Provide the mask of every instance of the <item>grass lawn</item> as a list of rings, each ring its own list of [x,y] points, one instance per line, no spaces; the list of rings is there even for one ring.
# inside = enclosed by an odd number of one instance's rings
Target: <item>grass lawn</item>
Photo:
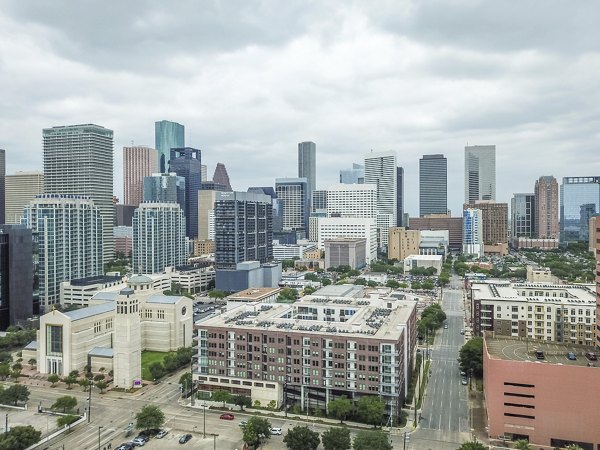
[[[149,367],[152,363],[157,362],[161,362],[162,364],[164,358],[168,353],[164,352],[148,351],[143,351],[141,356],[142,376],[143,380],[153,381],[153,378],[149,371]]]

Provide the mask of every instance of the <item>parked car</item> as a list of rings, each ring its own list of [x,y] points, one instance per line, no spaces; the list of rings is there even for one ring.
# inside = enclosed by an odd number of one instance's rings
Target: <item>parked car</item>
[[[540,360],[544,360],[545,358],[544,352],[541,350],[537,350],[536,349],[535,354],[536,359]]]
[[[240,427],[245,427],[247,423],[247,421],[241,421],[239,424]]]
[[[465,330],[463,329],[461,329],[460,334],[463,335],[465,334]]]
[[[133,450],[134,447],[135,446],[128,442],[120,445],[116,450]]]
[[[280,428],[272,428],[270,429],[271,435],[281,435],[282,433],[282,429]]]
[[[570,360],[575,360],[577,359],[575,353],[571,352],[568,352],[567,354],[567,358]]]
[[[227,414],[223,414],[218,418],[225,420],[234,420],[234,415],[229,413],[225,413]]]
[[[466,377],[463,377],[461,380],[461,384],[463,385],[467,385],[468,383],[468,381]]]
[[[131,442],[134,446],[138,447],[139,446],[143,446],[145,445],[147,441],[138,437],[135,437]]]
[[[448,324],[444,324],[444,329],[448,329]]]
[[[180,444],[184,444],[188,442],[192,437],[192,435],[190,434],[185,434],[180,437],[179,442]]]
[[[588,351],[585,355],[588,360],[593,361],[597,361],[597,357],[595,353],[593,352]]]
[[[168,431],[166,430],[161,430],[157,433],[156,437],[157,439],[161,439],[165,437],[168,433]]]

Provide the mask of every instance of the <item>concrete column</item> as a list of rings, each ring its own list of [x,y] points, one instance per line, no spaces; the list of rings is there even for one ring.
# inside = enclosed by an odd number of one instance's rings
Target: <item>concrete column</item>
[[[325,404],[326,413],[328,413],[328,404],[330,400],[330,390],[327,386],[325,389],[326,393],[326,397],[325,401],[326,405]]]
[[[301,408],[304,409],[305,407],[304,390],[304,385],[301,385]]]

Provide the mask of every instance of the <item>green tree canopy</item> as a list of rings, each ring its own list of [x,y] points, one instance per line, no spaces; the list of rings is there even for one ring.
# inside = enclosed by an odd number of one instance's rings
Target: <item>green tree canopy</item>
[[[261,443],[265,439],[269,439],[271,435],[270,431],[271,427],[270,423],[267,419],[256,416],[253,416],[248,420],[246,424],[243,428],[243,440],[251,446],[255,446]]]
[[[462,444],[457,450],[486,450],[486,447],[482,444],[476,441],[470,441]]]
[[[351,450],[351,441],[350,432],[347,428],[343,427],[332,427],[326,431],[322,433],[321,439],[325,450]]]
[[[100,391],[101,394],[105,392],[103,391],[108,387],[108,383],[104,380],[101,380],[95,383],[96,386]]]
[[[149,371],[154,380],[156,380],[162,378],[165,374],[165,369],[162,363],[157,361],[150,364],[148,368]]]
[[[0,389],[0,403],[15,406],[19,403],[25,403],[28,401],[30,393],[28,387],[18,384],[14,384],[5,389],[4,388]]]
[[[77,383],[77,377],[71,374],[65,377],[64,377],[62,381],[67,385],[67,389],[71,389],[73,384]]]
[[[74,409],[77,404],[77,399],[72,396],[64,396],[58,398],[50,408],[53,409],[62,410],[63,413]]]
[[[41,437],[41,432],[37,430],[30,425],[25,426],[17,426],[11,427],[10,431],[0,435],[0,450],[23,450],[38,442]]]
[[[252,405],[252,401],[250,397],[243,395],[236,395],[233,399],[233,403],[238,406],[239,406],[242,411],[244,410],[244,407],[251,407]]]
[[[223,406],[224,408],[226,402],[230,402],[233,398],[232,394],[230,392],[222,390],[219,390],[212,392],[211,400],[214,401],[219,401],[223,402]]]
[[[483,339],[480,337],[475,337],[466,342],[459,351],[459,362],[461,370],[468,372],[472,371],[474,375],[479,377],[483,375]]]
[[[338,419],[342,422],[352,411],[353,407],[352,401],[345,396],[342,396],[338,398],[329,402],[327,406],[329,414]]]
[[[287,449],[292,450],[316,450],[320,443],[320,438],[319,433],[312,431],[306,426],[296,426],[293,428],[289,429],[283,439],[283,441],[286,445]]]
[[[89,379],[85,378],[82,378],[78,380],[78,384],[82,387],[84,392],[86,392],[91,383]]]
[[[376,426],[381,425],[381,424],[385,410],[385,403],[379,397],[373,396],[362,396],[356,404],[358,414],[363,422]]]
[[[520,439],[515,442],[515,447],[513,448],[520,450],[533,450],[532,446],[529,443],[527,439]]]
[[[154,405],[146,405],[135,416],[136,420],[136,428],[141,430],[152,429],[157,429],[161,428],[164,423],[165,419],[164,413],[162,411],[158,406]]]
[[[398,281],[391,279],[389,279],[386,283],[386,287],[392,288],[393,289],[397,289],[400,287],[400,283]]]
[[[226,295],[222,290],[214,289],[208,293],[209,298],[221,299],[227,296]]]
[[[389,436],[382,431],[358,431],[353,442],[353,450],[392,450],[393,448],[389,440]]]
[[[317,289],[311,286],[307,286],[303,288],[304,294],[305,295],[310,295],[314,293]]]
[[[278,297],[278,301],[295,301],[298,297],[298,292],[296,289],[292,288],[288,288],[286,287],[281,290]]]
[[[321,282],[323,286],[326,286],[331,285],[332,282],[331,281],[329,278],[325,278],[325,277],[321,279]]]
[[[61,428],[65,426],[69,426],[74,422],[79,419],[79,416],[75,415],[67,415],[65,416],[61,416],[57,418],[57,426]]]
[[[54,387],[59,380],[60,382],[60,377],[56,374],[52,374],[48,376],[47,380],[51,383],[51,387]]]

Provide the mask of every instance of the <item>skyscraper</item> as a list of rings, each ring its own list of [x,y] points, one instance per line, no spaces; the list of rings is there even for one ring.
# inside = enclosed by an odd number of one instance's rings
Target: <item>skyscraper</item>
[[[6,165],[6,161],[5,150],[0,149],[0,224],[6,224],[5,209],[5,185]]]
[[[474,203],[474,208],[476,208],[481,219],[483,245],[494,245],[500,243],[508,243],[508,203],[498,203],[491,201],[478,201]],[[469,209],[470,205],[464,203],[463,210]]]
[[[5,184],[6,192],[5,212],[6,212],[5,222],[8,224],[19,224],[23,213],[24,207],[36,196],[44,193],[44,179],[43,172],[36,171],[30,172],[18,172],[12,175],[7,175]]]
[[[49,194],[65,194],[89,197],[100,212],[102,220],[102,231],[103,255],[104,261],[108,261],[114,257],[113,235],[112,231],[115,210],[113,202],[113,131],[97,125],[89,124],[82,125],[62,126],[43,129],[44,177],[44,193]]]
[[[329,187],[327,190],[327,217],[360,218],[377,218],[377,210],[376,206],[377,200],[377,187],[373,184],[338,184]]]
[[[404,218],[404,171],[402,167],[397,167],[396,175],[397,195],[397,204],[396,225],[403,226]]]
[[[379,246],[383,247],[387,246],[388,228],[396,226],[397,208],[397,172],[396,151],[380,152],[372,152],[365,155],[365,184],[375,184],[377,187],[377,216],[378,238]]]
[[[157,150],[144,146],[136,146],[132,147],[123,147],[123,165],[124,187],[124,204],[129,205],[137,206],[143,201],[144,193],[144,178],[150,176],[154,173],[158,172],[158,154]]]
[[[559,209],[558,181],[552,176],[541,176],[535,183],[535,236],[542,239],[558,239],[560,230],[558,221]]]
[[[364,165],[353,163],[352,169],[344,169],[340,170],[340,175],[339,179],[340,183],[347,184],[360,184],[364,183],[364,173],[365,169]]]
[[[192,239],[198,237],[198,192],[201,186],[201,150],[188,147],[183,148],[171,148],[170,171],[185,179],[185,205],[184,212],[186,220],[186,232],[188,237]]]
[[[225,191],[231,192],[232,190],[228,173],[224,164],[222,163],[217,163],[213,176],[213,182],[219,184],[223,186]]]
[[[590,217],[600,212],[600,176],[592,177],[563,177],[562,183],[560,187],[560,243],[575,241],[588,241],[589,221]]]
[[[488,200],[495,201],[496,197],[496,149],[495,145],[488,145],[484,146],[465,146],[465,204],[472,204],[478,200]]]
[[[143,202],[150,202],[166,203],[171,202],[178,203],[183,211],[186,205],[186,187],[185,178],[174,173],[165,174],[154,173],[150,176],[144,178]]]
[[[33,242],[31,230],[21,225],[1,225],[0,230],[0,329],[4,330],[11,325],[15,325],[32,317],[33,313],[33,285],[34,281],[33,270]]]
[[[215,202],[215,265],[217,269],[236,269],[237,264],[246,261],[257,261],[261,263],[266,263],[271,261],[273,257],[272,248],[272,199],[268,195],[245,192],[217,192]]]
[[[135,212],[133,220],[132,269],[134,273],[156,273],[163,272],[166,267],[176,267],[186,264],[188,252],[185,229],[185,218],[183,212],[177,203],[141,203]]]
[[[275,183],[276,194],[283,206],[283,231],[299,231],[308,232],[309,205],[308,182],[306,178],[276,178]]]
[[[25,207],[24,216],[26,225],[32,232],[37,245],[40,294],[40,309],[44,312],[48,312],[50,308],[60,302],[60,283],[64,281],[101,275],[103,274],[103,257],[102,253],[103,227],[104,223],[100,210],[91,199],[72,195],[44,194],[35,198]],[[112,236],[112,223],[110,228]]]
[[[185,147],[185,130],[184,126],[178,123],[164,120],[155,122],[155,147],[158,152],[158,165],[159,171],[163,173],[168,172],[169,166],[169,160],[171,156],[171,148],[181,148]]]
[[[309,200],[311,197],[313,192],[316,188],[316,144],[312,142],[302,142],[298,144],[298,178],[306,178],[308,181],[308,188]]]
[[[463,253],[466,255],[475,255],[479,257],[483,257],[484,247],[481,211],[479,209],[469,208],[463,211]]]
[[[532,193],[514,193],[511,202],[511,237],[513,240],[520,237],[528,237],[530,238],[535,236],[535,225],[537,221],[536,214],[537,207],[536,202],[536,196]]]
[[[447,158],[442,154],[432,154],[430,155],[424,155],[419,161],[419,216],[424,217],[431,214],[445,214],[448,212],[447,199]]]

